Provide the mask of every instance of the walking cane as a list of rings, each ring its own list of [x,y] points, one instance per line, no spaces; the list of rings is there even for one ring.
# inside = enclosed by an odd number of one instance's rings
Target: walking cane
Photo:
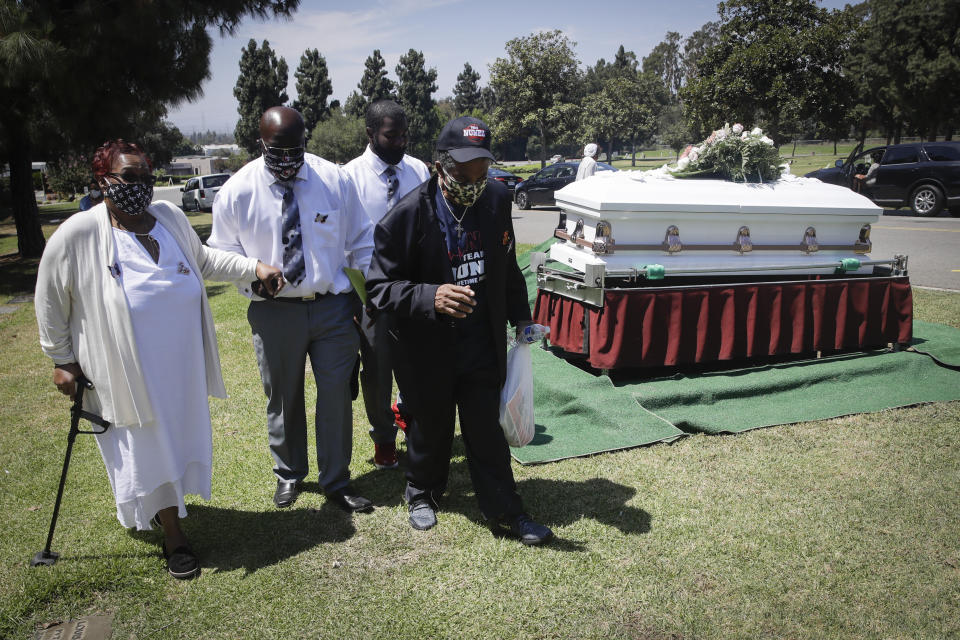
[[[55,564],[60,555],[50,550],[63,493],[73,446],[77,434],[103,434],[111,425],[101,417],[83,410],[82,401],[84,390],[93,388],[93,384],[87,379],[81,375],[76,378],[77,387],[74,402],[71,408],[71,423],[68,438],[68,442],[50,527],[44,550],[37,552],[30,562],[31,566],[49,566]],[[84,431],[79,429],[80,419],[85,419],[102,428],[98,430]]]

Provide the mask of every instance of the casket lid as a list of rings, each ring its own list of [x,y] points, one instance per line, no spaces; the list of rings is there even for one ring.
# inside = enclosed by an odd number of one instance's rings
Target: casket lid
[[[845,187],[823,183],[819,180],[786,175],[775,182],[762,184],[748,184],[717,180],[674,178],[662,170],[647,171],[600,172],[585,180],[574,182],[555,192],[556,204],[562,208],[568,205],[595,211],[654,212],[723,212],[792,214],[827,213],[878,216],[882,210],[865,197]]]

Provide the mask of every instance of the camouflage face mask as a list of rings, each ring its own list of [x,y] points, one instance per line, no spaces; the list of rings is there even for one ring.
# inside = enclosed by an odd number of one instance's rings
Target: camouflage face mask
[[[443,181],[445,189],[450,200],[462,206],[468,207],[474,204],[480,197],[487,185],[486,177],[475,183],[466,183],[460,182],[453,178],[444,169],[443,174]]]

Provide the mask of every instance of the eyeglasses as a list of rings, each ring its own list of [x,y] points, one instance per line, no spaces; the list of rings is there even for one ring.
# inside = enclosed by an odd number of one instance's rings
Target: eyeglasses
[[[151,174],[146,174],[130,172],[123,172],[122,174],[112,173],[106,173],[105,175],[116,179],[126,184],[132,184],[137,183],[149,186],[154,186],[157,181],[157,177]]]

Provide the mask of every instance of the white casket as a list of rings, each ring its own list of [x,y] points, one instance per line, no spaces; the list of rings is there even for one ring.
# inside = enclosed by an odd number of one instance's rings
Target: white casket
[[[678,179],[661,170],[638,172],[601,172],[586,180],[575,182],[554,193],[562,214],[554,236],[561,239],[551,247],[549,257],[582,273],[643,277],[729,275],[871,274],[875,264],[891,264],[893,260],[871,258],[870,225],[878,220],[882,210],[865,197],[846,188],[790,175],[768,184],[745,184],[720,180]]]

